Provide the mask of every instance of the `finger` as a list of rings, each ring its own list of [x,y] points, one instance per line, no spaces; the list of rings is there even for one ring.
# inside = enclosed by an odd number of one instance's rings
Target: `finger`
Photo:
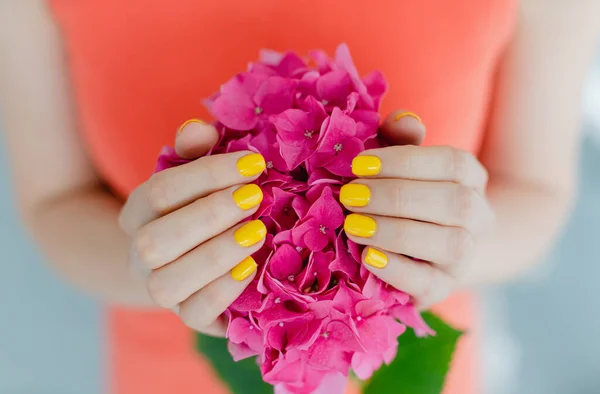
[[[249,151],[243,151],[234,153],[203,157],[192,162],[156,173],[150,179],[135,190],[128,199],[120,216],[120,225],[130,236],[143,225],[157,218],[186,205],[198,199],[231,186],[249,182],[257,178],[267,167],[263,156]]]
[[[357,243],[376,247],[385,250],[406,255],[423,260],[446,266],[448,270],[454,270],[460,265],[469,260],[474,248],[474,243],[472,237],[465,229],[458,227],[451,227],[405,219],[392,218],[380,216],[370,216],[359,214],[351,214],[346,217],[344,225],[345,232],[351,240]]]
[[[393,112],[389,115],[381,126],[379,133],[389,142],[393,145],[420,145],[424,140],[426,129],[419,116],[412,112],[403,110],[398,110]]]
[[[488,178],[487,171],[474,156],[464,151],[445,146],[424,147],[408,146],[396,146],[364,151],[352,161],[352,172],[358,176],[369,176],[379,178],[399,178],[426,181],[442,181],[458,183],[475,189],[483,195]]]
[[[399,290],[403,291],[416,299],[418,305],[431,305],[443,300],[450,294],[453,289],[454,280],[449,274],[428,263],[415,261],[405,256],[380,250],[372,247],[366,247],[362,255],[362,260],[366,268],[382,280]]]
[[[451,182],[429,182],[398,179],[359,179],[343,186],[340,191],[340,200],[349,210],[353,212],[412,219],[447,226],[462,227],[473,233],[479,232],[486,228],[493,219],[492,211],[484,197],[471,188]]]
[[[191,296],[180,304],[179,311],[179,315],[183,322],[189,327],[196,330],[203,331],[207,325],[211,325],[239,296],[243,291],[251,282],[257,273],[254,270],[250,275],[241,280],[235,280],[228,274],[222,276],[212,282]]]
[[[216,279],[230,271],[238,278],[244,276],[239,273],[241,268],[256,269],[256,263],[245,259],[258,250],[264,242],[266,234],[266,228],[262,222],[255,220],[237,226],[203,244],[171,263],[154,271],[149,275],[147,284],[149,293],[154,302],[161,307],[171,308],[184,300]],[[243,265],[232,271],[238,264]]]
[[[212,322],[207,326],[197,327],[189,327],[201,333],[209,336],[221,338],[225,337],[227,329],[227,323],[224,316],[220,316]],[[172,309],[179,316],[179,305],[178,305]]]
[[[210,125],[199,119],[190,119],[181,125],[176,136],[175,143],[175,150],[178,156],[182,158],[191,160],[196,159],[206,154],[218,141],[219,135],[214,126]]]
[[[262,200],[263,194],[259,186],[251,183],[240,187],[236,186],[211,194],[169,214],[153,221],[142,227],[136,234],[133,240],[136,255],[140,262],[149,269],[156,269],[176,259],[199,245],[230,228],[255,212]]]

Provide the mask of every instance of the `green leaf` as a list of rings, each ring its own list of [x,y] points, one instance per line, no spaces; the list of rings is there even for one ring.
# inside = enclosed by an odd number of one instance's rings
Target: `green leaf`
[[[196,339],[196,348],[201,353],[210,361],[214,369],[218,375],[229,387],[233,394],[273,394],[273,387],[263,381],[259,368],[254,357],[235,362],[227,349],[227,340],[223,338],[218,338],[197,334]]]
[[[373,376],[365,385],[363,389],[363,394],[438,394],[442,392],[444,383],[457,342],[462,333],[448,325],[431,313],[424,313],[423,316],[427,323],[436,331],[437,335],[425,338],[417,338],[411,329],[399,338],[398,354],[395,359],[389,366],[385,365],[379,370],[375,372]]]

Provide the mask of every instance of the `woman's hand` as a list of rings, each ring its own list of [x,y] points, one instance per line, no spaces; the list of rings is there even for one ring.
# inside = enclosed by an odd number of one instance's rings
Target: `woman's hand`
[[[250,152],[237,152],[229,154],[202,157],[185,165],[165,170],[154,175],[131,194],[120,215],[120,225],[132,238],[132,263],[148,269],[147,288],[150,296],[158,306],[173,309],[187,326],[202,332],[215,335],[223,334],[223,326],[218,318],[254,278],[257,265],[250,255],[258,250],[264,242],[266,231],[264,224],[258,220],[237,224],[255,212],[263,197],[260,187],[250,183],[265,170],[265,161],[261,155]],[[175,144],[178,155],[190,159],[201,157],[216,142],[217,132],[213,127],[197,121],[184,124]]]
[[[405,145],[365,151],[353,160],[353,172],[360,178],[343,186],[340,193],[340,201],[353,213],[346,217],[344,228],[350,239],[360,244],[367,245],[362,255],[366,268],[391,285],[413,296],[420,306],[429,306],[446,298],[456,286],[469,264],[477,235],[489,228],[493,221],[494,215],[484,194],[488,177],[487,172],[475,157],[468,153],[449,147],[424,147]],[[410,127],[418,129],[420,121],[413,113],[397,113],[384,124],[383,132]]]

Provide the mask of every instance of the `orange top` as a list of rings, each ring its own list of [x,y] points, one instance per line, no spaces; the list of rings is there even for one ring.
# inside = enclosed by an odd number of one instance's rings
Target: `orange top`
[[[348,43],[358,68],[363,74],[376,68],[384,72],[391,88],[383,104],[384,113],[396,108],[407,108],[419,114],[427,126],[426,143],[452,145],[477,153],[482,140],[494,73],[498,58],[510,35],[514,20],[515,0],[380,0],[373,2],[358,0],[249,1],[229,0],[209,1],[187,0],[101,0],[93,1],[49,0],[66,44],[82,133],[92,158],[104,178],[123,198],[150,175],[161,146],[173,142],[175,130],[182,121],[192,117],[209,118],[199,101],[217,90],[221,83],[246,68],[248,62],[257,58],[259,49],[293,50],[304,55],[311,49],[322,48],[331,53],[340,42]],[[224,388],[213,380],[206,365],[194,351],[192,334],[170,312],[140,311],[110,308],[108,323],[110,391],[117,394],[199,394],[225,393]],[[473,338],[473,306],[468,295],[456,295],[438,308],[447,320],[471,332],[460,343],[445,394],[468,394],[476,391]]]

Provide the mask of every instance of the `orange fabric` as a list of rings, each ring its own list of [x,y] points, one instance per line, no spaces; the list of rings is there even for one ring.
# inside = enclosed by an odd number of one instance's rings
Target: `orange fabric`
[[[64,35],[82,132],[91,156],[104,179],[123,197],[151,174],[160,146],[172,143],[175,131],[181,122],[192,117],[209,118],[199,101],[218,89],[220,84],[237,72],[245,69],[248,61],[256,58],[259,49],[294,50],[302,54],[313,48],[323,48],[330,52],[341,42],[347,42],[359,69],[364,73],[377,68],[384,72],[392,88],[384,101],[383,113],[401,106],[419,114],[428,128],[426,144],[446,144],[477,152],[481,144],[494,72],[498,57],[512,30],[515,0],[380,0],[373,2],[358,0],[249,1],[229,0],[210,1],[182,0],[167,2],[163,0],[49,0],[56,19]],[[107,325],[109,353],[110,391],[116,394],[199,394],[225,394],[223,386],[215,382],[205,362],[193,351],[193,334],[168,312],[151,312],[109,308]],[[473,300],[467,295],[457,295],[437,308],[449,321],[470,331],[461,341],[444,394],[473,394],[476,384]]]

